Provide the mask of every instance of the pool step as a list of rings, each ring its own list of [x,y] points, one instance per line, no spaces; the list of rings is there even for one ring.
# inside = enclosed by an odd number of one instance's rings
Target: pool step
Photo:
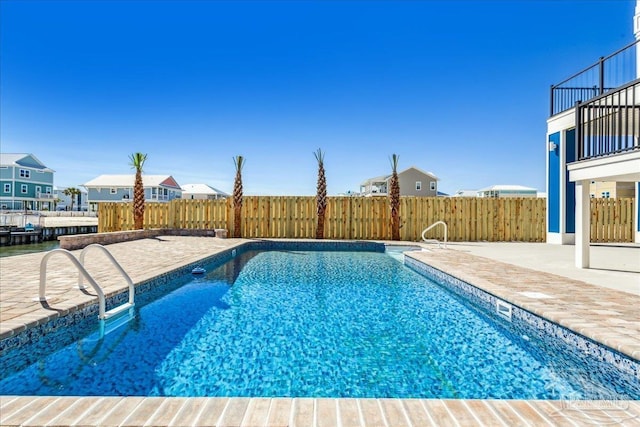
[[[104,319],[107,320],[116,316],[129,309],[134,307],[134,303],[126,303],[119,306],[105,312]]]
[[[126,303],[105,313],[108,315],[104,319],[100,319],[99,330],[99,337],[100,339],[112,332],[127,324],[135,318],[134,304]]]

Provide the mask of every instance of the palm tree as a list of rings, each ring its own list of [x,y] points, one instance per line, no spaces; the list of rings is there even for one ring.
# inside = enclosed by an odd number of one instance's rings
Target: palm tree
[[[143,229],[145,202],[144,190],[142,178],[143,166],[147,158],[147,154],[137,152],[129,156],[131,162],[130,165],[136,170],[134,186],[133,203],[134,229]]]
[[[317,220],[316,239],[323,239],[324,235],[324,230],[325,216],[327,201],[327,187],[324,166],[324,153],[319,149],[313,153],[318,163],[317,196],[316,194],[317,210]]]
[[[397,170],[399,156],[394,153],[390,159],[392,169],[392,173],[390,183],[390,187],[389,196],[391,212],[391,222],[392,240],[400,240],[400,188]]]
[[[241,171],[244,165],[244,158],[239,155],[233,158],[236,171],[233,193],[234,222],[234,237],[241,237],[241,217],[243,201],[243,191]]]
[[[74,204],[77,196],[81,194],[80,190],[74,187],[69,187],[62,191],[63,195],[69,196],[71,201],[71,205],[70,210],[73,211]]]

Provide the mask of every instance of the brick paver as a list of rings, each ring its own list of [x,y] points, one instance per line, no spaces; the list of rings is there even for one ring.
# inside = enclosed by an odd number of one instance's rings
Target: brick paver
[[[640,404],[636,402],[617,402],[616,408],[609,408],[597,402],[582,402],[582,410],[578,411],[561,401],[543,401],[408,399],[187,398],[0,396],[0,425],[198,425],[237,426],[264,425],[273,426],[296,425],[312,426],[335,425],[349,426],[450,425],[590,425],[615,422],[625,425],[640,425]],[[489,260],[452,250],[433,250],[429,252],[412,252],[412,256],[524,308],[615,348],[637,359],[640,354],[640,297],[583,283],[563,277]],[[31,254],[0,259],[0,339],[25,329],[97,301],[91,289],[84,293],[77,289],[77,272],[71,262],[61,256],[51,257],[48,267],[47,282],[48,307],[33,299],[38,293],[40,266],[44,254]],[[243,242],[239,239],[222,239],[203,237],[168,236],[109,245],[108,249],[136,283],[199,260]],[[87,255],[86,267],[108,295],[124,290],[127,286],[104,255],[96,251]]]

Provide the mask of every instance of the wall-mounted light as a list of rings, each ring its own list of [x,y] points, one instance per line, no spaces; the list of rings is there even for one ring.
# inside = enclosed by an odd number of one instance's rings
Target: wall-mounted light
[[[549,141],[548,145],[548,149],[550,152],[555,151],[558,147],[558,146],[555,142],[551,141]]]

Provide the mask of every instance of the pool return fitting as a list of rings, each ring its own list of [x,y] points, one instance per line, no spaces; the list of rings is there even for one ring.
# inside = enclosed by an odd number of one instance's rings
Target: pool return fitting
[[[46,280],[48,260],[56,254],[64,254],[75,265],[79,272],[77,289],[83,290],[87,288],[83,283],[83,277],[92,286],[98,296],[99,312],[98,318],[101,322],[101,330],[104,326],[103,321],[116,316],[128,310],[132,310],[135,304],[134,299],[135,290],[132,280],[113,256],[105,247],[99,244],[92,244],[85,247],[80,254],[79,261],[70,251],[63,249],[55,249],[47,252],[41,261],[40,268],[40,274],[39,297],[35,300],[43,302],[47,302],[46,293]],[[84,266],[85,255],[92,247],[102,251],[125,279],[128,285],[129,291],[129,301],[106,312],[106,304],[104,292]]]

